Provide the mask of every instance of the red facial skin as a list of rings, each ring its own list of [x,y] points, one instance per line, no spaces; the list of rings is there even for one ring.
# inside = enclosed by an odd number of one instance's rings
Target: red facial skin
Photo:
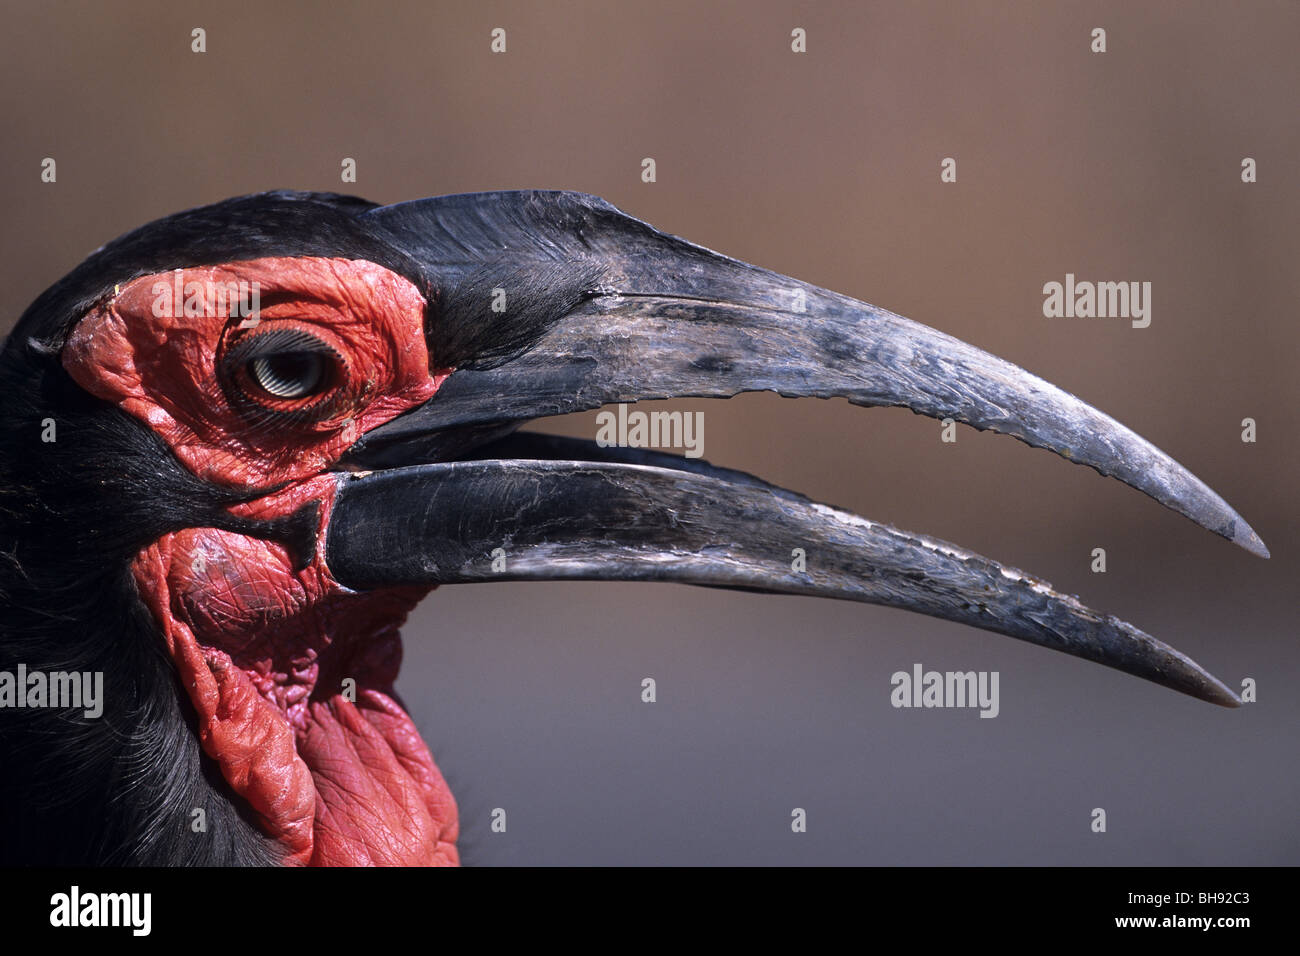
[[[398,629],[427,588],[394,588],[358,594],[335,582],[323,562],[324,538],[338,477],[325,471],[359,436],[433,396],[450,370],[431,372],[422,330],[425,301],[411,282],[373,263],[352,260],[271,258],[183,270],[180,284],[257,282],[263,304],[256,326],[240,331],[241,318],[220,314],[169,315],[163,285],[174,288],[176,273],[141,277],[123,286],[79,322],[63,351],[63,364],[77,384],[147,423],[193,473],[220,486],[267,488],[269,493],[230,511],[259,520],[285,516],[314,501],[321,504],[316,556],[304,570],[294,572],[292,558],[281,544],[212,528],[188,529],[166,535],[140,553],[132,566],[137,588],[153,614],[197,715],[201,745],[293,865],[456,865],[457,805],[410,718],[392,694],[402,654]],[[242,387],[218,362],[242,336],[262,335],[279,329],[305,331],[328,344],[342,360],[326,412],[294,417],[293,410],[318,400],[232,400],[229,393]]]

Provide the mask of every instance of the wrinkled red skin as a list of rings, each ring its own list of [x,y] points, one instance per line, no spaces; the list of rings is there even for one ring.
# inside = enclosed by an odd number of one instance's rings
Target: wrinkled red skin
[[[399,627],[427,588],[395,588],[357,594],[334,581],[323,562],[324,538],[339,476],[324,471],[363,433],[432,397],[449,371],[431,373],[422,331],[424,301],[412,283],[372,263],[345,259],[266,259],[182,271],[182,282],[257,282],[265,301],[256,333],[281,327],[310,330],[333,346],[347,363],[337,402],[326,420],[260,419],[231,404],[216,371],[220,342],[240,320],[222,315],[158,316],[158,283],[173,283],[174,273],[137,278],[92,310],[76,327],[63,352],[64,366],[79,385],[149,424],[193,473],[219,485],[256,488],[287,487],[231,509],[233,514],[262,520],[285,516],[312,502],[320,503],[316,556],[305,569],[295,572],[291,555],[278,543],[211,528],[188,529],[166,535],[137,555],[132,568],[139,592],[153,614],[195,711],[201,745],[292,865],[456,865],[458,822],[455,801],[413,723],[392,694],[401,659]]]

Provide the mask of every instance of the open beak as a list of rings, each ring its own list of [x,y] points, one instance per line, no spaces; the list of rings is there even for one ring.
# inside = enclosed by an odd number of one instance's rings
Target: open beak
[[[1149,442],[1075,397],[1008,362],[891,312],[726,257],[660,232],[596,198],[575,193],[509,192],[446,197],[376,208],[362,218],[427,269],[432,300],[426,331],[433,364],[456,369],[429,403],[365,435],[347,454],[326,540],[326,561],[337,580],[350,587],[546,579],[654,580],[832,597],[894,606],[983,628],[1096,661],[1220,705],[1236,706],[1236,695],[1186,656],[1122,621],[1094,612],[1035,578],[947,543],[870,521],[735,472],[674,456],[511,432],[526,420],[643,399],[717,397],[767,389],[789,397],[843,397],[856,404],[894,406],[1015,436],[1130,485],[1257,555],[1269,555],[1261,539],[1215,492]]]

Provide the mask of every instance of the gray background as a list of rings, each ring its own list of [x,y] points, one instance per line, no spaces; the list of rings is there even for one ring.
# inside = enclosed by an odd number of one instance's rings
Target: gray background
[[[486,188],[557,187],[592,191],[662,228],[729,254],[889,308],[1008,358],[1106,410],[1186,464],[1243,513],[1274,551],[1264,563],[1115,482],[1007,438],[961,429],[956,445],[941,444],[938,423],[908,413],[762,395],[672,406],[705,411],[705,456],[880,520],[948,539],[1034,573],[1178,646],[1233,686],[1257,678],[1260,703],[1230,712],[1081,661],[961,626],[868,606],[653,585],[505,584],[443,589],[424,603],[406,627],[407,659],[399,687],[460,801],[467,863],[955,863],[1296,864],[1298,853],[1295,436],[1297,338],[1299,9],[1295,3],[517,3],[300,5],[161,3],[4,5],[1,41],[4,322],[101,242],[159,215],[274,186],[349,190],[381,202]],[[1002,715],[891,709],[889,674],[912,666],[1000,671]],[[1153,323],[1143,331],[1117,320],[1044,319],[1041,286],[1069,272],[1083,279],[1152,281]],[[594,414],[543,424],[550,431],[594,437]],[[341,157],[359,160],[357,185],[339,184]],[[42,157],[58,159],[58,184],[39,183]],[[1241,157],[1259,161],[1259,183],[1240,183]],[[489,30],[507,28],[508,53],[489,53]],[[1109,53],[1089,52],[1092,27],[1108,29]],[[488,832],[491,808],[507,808],[507,834]],[[808,53],[789,52],[791,27],[808,30]],[[940,184],[939,161],[957,158],[958,183]],[[790,833],[790,809],[808,809],[808,833]],[[1089,573],[1089,552],[1108,550],[1109,573]],[[189,52],[192,27],[207,28],[208,53]],[[1242,444],[1239,421],[1257,418],[1259,443]],[[1105,807],[1110,832],[1091,834],[1089,812]],[[642,677],[658,680],[658,703],[639,702]],[[658,160],[658,183],[639,181],[643,156]]]

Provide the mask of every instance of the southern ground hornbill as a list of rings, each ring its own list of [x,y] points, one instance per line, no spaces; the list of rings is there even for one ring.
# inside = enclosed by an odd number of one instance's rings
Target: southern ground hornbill
[[[730,396],[753,389],[898,407],[1011,435],[1113,476],[1257,554],[1268,555],[1257,535],[1220,497],[1158,449],[1089,405],[1009,363],[895,314],[717,254],[659,231],[590,196],[565,192],[502,192],[452,196],[384,206],[333,194],[276,192],[229,200],[162,219],[104,246],[30,305],[0,353],[0,681],[0,854],[5,862],[171,864],[457,863],[457,806],[393,688],[401,657],[398,629],[412,606],[437,584],[496,580],[639,579],[835,597],[907,608],[1044,645],[1231,707],[1236,695],[1188,658],[1124,622],[1095,612],[1030,576],[941,541],[891,528],[694,459],[513,432],[528,419],[643,399]],[[101,715],[36,693],[37,683],[56,674],[103,674]]]

